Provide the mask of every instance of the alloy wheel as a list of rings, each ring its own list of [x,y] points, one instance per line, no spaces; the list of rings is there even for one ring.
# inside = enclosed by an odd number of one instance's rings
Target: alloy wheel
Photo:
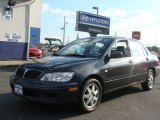
[[[99,101],[100,97],[100,90],[97,84],[93,83],[92,83],[88,85],[84,91],[83,98],[83,102],[85,107],[89,109],[91,109],[95,107]]]
[[[152,71],[150,71],[148,75],[148,86],[151,90],[153,88],[154,84],[154,75]]]

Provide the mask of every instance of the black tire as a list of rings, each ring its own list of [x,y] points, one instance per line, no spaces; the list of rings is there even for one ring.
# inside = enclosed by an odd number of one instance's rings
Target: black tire
[[[154,85],[155,75],[154,76],[154,72],[151,68],[148,72],[148,74],[145,82],[143,83],[141,83],[141,85],[143,89],[143,90],[147,91],[153,89]]]
[[[81,88],[78,99],[78,106],[81,111],[86,113],[94,111],[97,107],[101,100],[102,96],[102,87],[99,81],[95,79],[91,79],[87,80]],[[94,89],[93,87],[94,85]]]

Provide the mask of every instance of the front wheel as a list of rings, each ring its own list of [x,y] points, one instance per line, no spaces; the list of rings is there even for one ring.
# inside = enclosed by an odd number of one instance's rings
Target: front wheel
[[[94,111],[97,107],[101,100],[102,94],[102,87],[99,81],[95,79],[91,79],[87,80],[81,89],[79,96],[78,105],[79,103],[79,108],[84,112],[90,112]]]
[[[154,79],[155,79],[154,75],[154,71],[150,69],[148,72],[147,80],[143,83],[141,83],[141,85],[144,91],[145,90],[146,92],[146,90],[150,90],[153,89],[154,85]]]

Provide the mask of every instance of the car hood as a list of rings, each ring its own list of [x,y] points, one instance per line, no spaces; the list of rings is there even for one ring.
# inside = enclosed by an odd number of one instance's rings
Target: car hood
[[[79,64],[83,62],[83,63],[85,62],[89,62],[94,61],[98,58],[89,58],[73,57],[57,56],[47,56],[49,57],[45,57],[40,59],[36,59],[32,60],[33,61],[29,64],[26,64],[22,66],[30,69],[45,69],[47,70],[54,67],[58,67],[63,65],[67,66],[65,65]]]

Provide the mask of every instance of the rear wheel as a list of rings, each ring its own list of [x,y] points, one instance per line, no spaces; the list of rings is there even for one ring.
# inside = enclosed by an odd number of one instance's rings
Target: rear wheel
[[[155,79],[154,75],[154,71],[150,69],[148,72],[147,80],[143,83],[141,83],[141,85],[144,91],[145,90],[149,90],[153,89],[154,85],[154,81]]]
[[[79,96],[78,105],[79,103],[79,108],[84,112],[90,112],[94,111],[97,107],[101,100],[102,94],[102,89],[101,85],[99,81],[95,79],[90,79],[86,81],[81,90]]]

